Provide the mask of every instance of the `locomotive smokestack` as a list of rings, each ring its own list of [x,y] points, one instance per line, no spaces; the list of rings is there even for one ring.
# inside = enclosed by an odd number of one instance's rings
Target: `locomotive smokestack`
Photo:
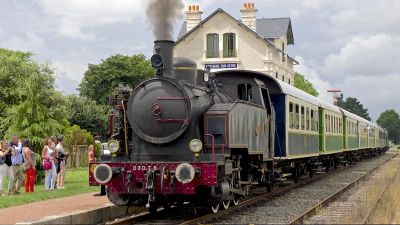
[[[166,40],[157,40],[153,42],[155,43],[154,47],[154,54],[151,60],[153,65],[153,67],[157,69],[157,71],[156,75],[162,76],[163,74],[167,76],[172,76],[173,62],[173,53],[174,41]],[[161,59],[157,59],[158,55],[161,55],[162,58],[160,63],[163,63],[159,67],[155,66],[154,65],[158,64],[154,61]]]
[[[151,60],[154,68],[157,70],[156,74],[160,76],[165,75],[172,76],[173,47],[174,43],[173,38],[173,32],[174,24],[175,20],[182,17],[182,9],[185,7],[181,0],[149,0],[146,12],[148,19],[152,25],[153,33],[156,39],[154,49],[154,54]]]

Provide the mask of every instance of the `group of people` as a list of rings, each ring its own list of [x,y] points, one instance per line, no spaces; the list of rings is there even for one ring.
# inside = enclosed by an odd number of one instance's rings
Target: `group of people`
[[[0,196],[20,194],[20,186],[24,183],[25,188],[25,192],[34,192],[34,188],[36,179],[36,162],[35,155],[32,149],[31,150],[29,139],[19,140],[17,135],[13,134],[10,143],[5,140],[1,141],[0,146]],[[45,190],[48,191],[54,190],[56,187],[60,189],[64,189],[65,167],[66,159],[68,155],[63,146],[64,144],[64,136],[53,136],[45,139],[44,147],[41,156],[43,159],[43,166],[47,161],[48,165],[45,169]],[[8,176],[8,192],[4,192],[4,182]]]

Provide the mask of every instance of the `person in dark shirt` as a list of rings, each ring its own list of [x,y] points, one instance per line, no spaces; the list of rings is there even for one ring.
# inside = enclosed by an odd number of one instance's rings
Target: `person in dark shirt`
[[[7,176],[9,180],[14,180],[13,172],[11,166],[12,165],[11,158],[11,148],[9,148],[7,143],[6,141],[2,141],[1,143],[0,141],[0,196],[3,196],[7,193],[4,193],[4,182]],[[12,188],[11,183],[9,183],[8,188],[8,193],[12,195]]]

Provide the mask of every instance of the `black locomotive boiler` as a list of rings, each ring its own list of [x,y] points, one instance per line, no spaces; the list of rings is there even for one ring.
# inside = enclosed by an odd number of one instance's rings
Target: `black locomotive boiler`
[[[108,198],[116,205],[127,205],[134,204],[145,205],[154,213],[161,204],[167,207],[173,204],[188,201],[216,212],[221,207],[227,208],[231,204],[238,204],[240,198],[247,197],[256,189],[271,191],[276,183],[290,179],[296,182],[301,175],[311,175],[320,168],[328,169],[339,164],[355,161],[361,157],[384,152],[387,148],[387,133],[380,127],[357,116],[299,90],[262,73],[243,70],[227,70],[214,73],[198,69],[196,63],[189,59],[180,57],[173,59],[173,41],[155,41],[154,54],[150,60],[156,71],[155,77],[144,81],[136,87],[132,93],[124,92],[114,98],[113,104],[115,109],[110,116],[110,140],[107,144],[112,156],[90,164],[89,177],[90,185],[106,185]],[[330,126],[332,121],[326,115],[339,117],[335,126],[335,136],[342,136],[338,139],[331,139]],[[352,146],[354,135],[349,133],[350,122],[357,127],[358,146]],[[364,138],[360,132],[364,127],[368,128],[366,145],[362,145]]]

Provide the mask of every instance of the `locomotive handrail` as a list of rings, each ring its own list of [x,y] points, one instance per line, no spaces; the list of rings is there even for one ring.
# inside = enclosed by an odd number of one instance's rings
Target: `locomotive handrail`
[[[214,161],[215,149],[214,150],[215,143],[215,139],[214,135],[210,134],[205,134],[205,136],[210,136],[211,137],[212,145],[212,161]]]

